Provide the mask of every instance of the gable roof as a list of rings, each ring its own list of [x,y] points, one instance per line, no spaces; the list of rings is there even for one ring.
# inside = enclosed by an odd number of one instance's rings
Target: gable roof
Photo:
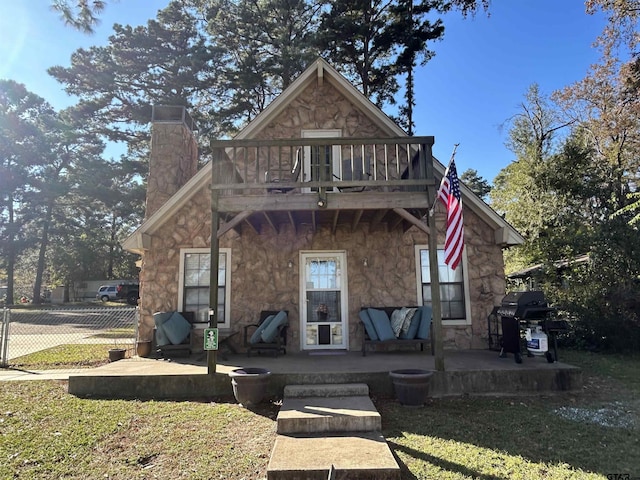
[[[234,139],[251,139],[281,113],[303,90],[314,82],[328,82],[365,114],[380,130],[390,136],[407,137],[406,133],[335,69],[322,58],[318,58],[295,80],[252,121],[237,134]],[[164,224],[166,220],[176,213],[200,190],[209,185],[211,178],[211,161],[201,169],[162,206],[152,215],[129,237],[123,243],[123,249],[139,254],[148,247],[149,236]],[[509,224],[488,205],[461,182],[462,193],[466,206],[470,208],[495,230],[496,243],[505,246],[516,245],[524,242],[524,238]],[[434,157],[434,167],[437,177],[443,177],[446,167]]]

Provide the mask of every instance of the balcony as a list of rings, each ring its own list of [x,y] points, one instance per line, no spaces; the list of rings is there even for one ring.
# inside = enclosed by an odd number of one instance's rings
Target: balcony
[[[212,179],[212,203],[225,221],[228,228],[233,228],[241,222],[246,222],[259,233],[266,223],[277,232],[282,224],[291,224],[295,229],[304,224],[312,225],[314,230],[321,224],[331,224],[334,231],[339,224],[348,223],[353,230],[361,222],[386,225],[388,229],[399,228],[406,229],[415,224],[426,212],[435,191],[432,154],[433,136],[366,139],[346,138],[309,138],[278,140],[216,140],[211,142],[213,158]]]

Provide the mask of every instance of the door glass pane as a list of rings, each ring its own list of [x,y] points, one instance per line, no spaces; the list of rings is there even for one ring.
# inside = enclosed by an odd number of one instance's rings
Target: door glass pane
[[[339,263],[334,259],[315,259],[313,260],[308,260],[306,266],[306,289],[334,289],[339,288]]]
[[[306,328],[306,344],[309,345],[317,345],[318,343],[318,325],[316,324],[308,324]]]
[[[307,291],[307,322],[311,323],[316,322],[341,322],[340,291]]]
[[[332,340],[332,344],[337,345],[341,344],[343,343],[342,334],[342,324],[335,324],[331,326]]]

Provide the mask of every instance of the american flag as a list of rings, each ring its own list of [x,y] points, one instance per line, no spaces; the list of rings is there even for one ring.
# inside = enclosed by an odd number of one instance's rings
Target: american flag
[[[461,260],[464,242],[463,216],[461,195],[458,177],[454,159],[452,158],[443,178],[438,193],[438,197],[443,203],[447,210],[446,232],[445,243],[445,263],[455,271]]]

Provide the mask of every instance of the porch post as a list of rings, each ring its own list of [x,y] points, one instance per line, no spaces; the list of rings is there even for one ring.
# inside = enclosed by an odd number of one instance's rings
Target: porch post
[[[433,336],[432,340],[434,345],[434,357],[435,367],[437,371],[445,371],[442,331],[442,316],[439,275],[438,269],[437,250],[438,243],[437,238],[437,228],[435,220],[435,216],[430,213],[428,219],[429,229],[428,240],[431,286]],[[426,164],[427,178],[434,180],[433,184],[429,183],[427,187],[427,207],[431,213],[431,201],[436,202],[436,191],[434,170],[433,166],[432,145],[423,145],[423,149],[426,153],[425,164]]]
[[[218,238],[219,222],[219,213],[218,208],[219,190],[211,188],[211,229],[210,252],[210,284],[209,307],[209,328],[217,328],[218,289],[219,251],[219,242]],[[207,350],[207,358],[208,374],[212,375],[216,373],[217,357],[217,351],[213,350]],[[218,157],[221,153],[220,149],[213,149],[211,185],[215,185],[217,179],[216,170]]]

